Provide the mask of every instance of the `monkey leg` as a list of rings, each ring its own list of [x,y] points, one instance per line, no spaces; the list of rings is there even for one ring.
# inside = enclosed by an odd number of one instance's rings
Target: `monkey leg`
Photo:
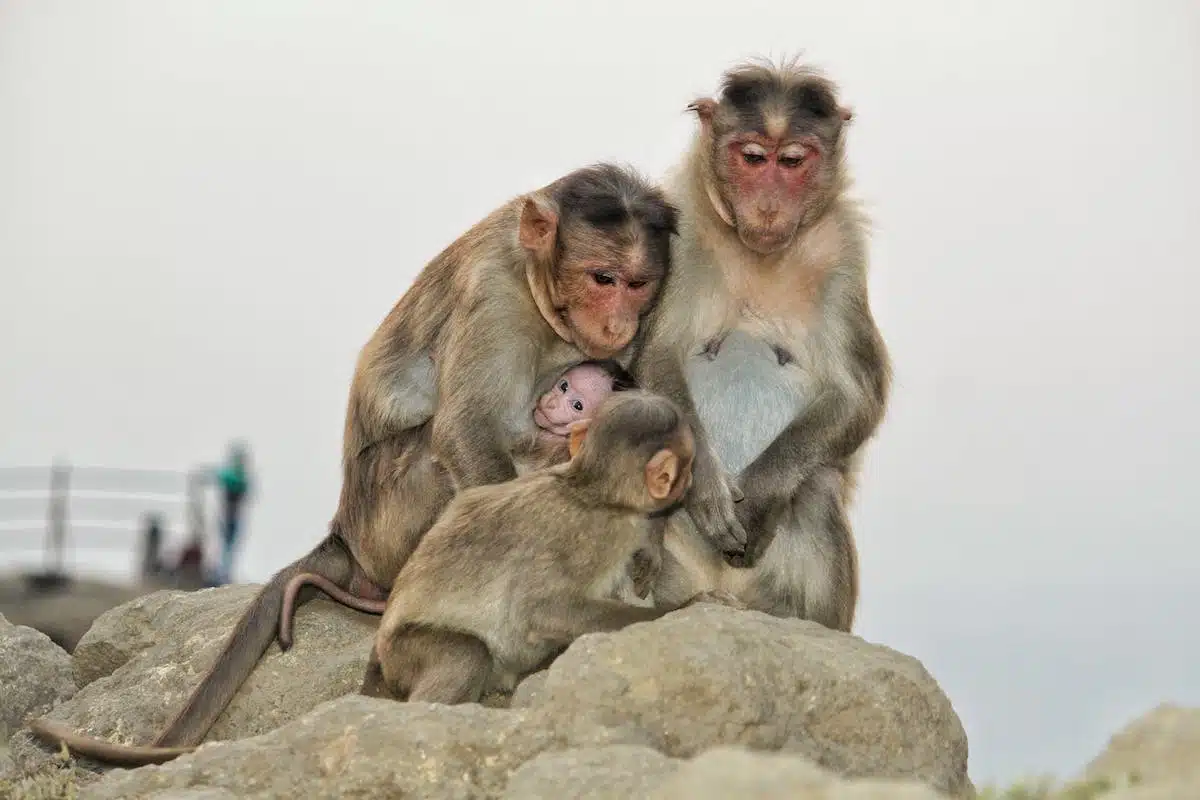
[[[370,582],[356,565],[355,574],[351,580],[351,590],[347,591],[320,575],[313,573],[302,573],[295,576],[289,581],[284,591],[284,597],[279,624],[278,640],[282,650],[287,651],[293,644],[292,626],[299,593],[306,585],[315,587],[340,604],[365,613],[381,615],[386,608],[386,598],[381,590]],[[365,597],[352,593],[355,589],[367,591],[372,597]]]
[[[769,533],[770,539],[757,563],[751,568],[728,567],[722,584],[752,608],[777,616],[790,616],[815,621],[831,629],[849,632],[854,622],[858,593],[857,553],[852,531],[843,502],[843,475],[834,468],[820,468],[800,485],[789,503],[773,516],[775,524]]]
[[[493,670],[493,659],[485,643],[472,635],[427,627],[405,626],[389,639],[377,642],[372,654],[379,677],[374,677],[371,662],[364,680],[363,693],[376,692],[375,696],[388,696],[413,701],[439,703],[448,705],[479,701],[489,684]]]
[[[368,662],[360,690],[360,695],[395,700],[403,699],[394,695],[388,688],[383,676],[381,665],[376,649],[372,646]]]

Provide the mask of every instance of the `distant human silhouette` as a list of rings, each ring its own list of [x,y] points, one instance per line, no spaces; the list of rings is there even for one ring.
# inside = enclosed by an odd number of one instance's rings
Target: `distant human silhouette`
[[[242,442],[235,442],[230,449],[228,462],[216,471],[216,477],[221,499],[221,518],[220,525],[222,541],[221,560],[217,578],[220,583],[229,583],[232,579],[235,548],[242,531],[242,517],[245,502],[251,486],[247,465],[247,448]]]
[[[193,534],[185,548],[181,552],[174,573],[176,582],[191,586],[199,586],[204,584],[204,555],[203,538],[198,534]]]
[[[162,521],[162,515],[156,512],[148,512],[143,516],[144,524],[142,564],[142,578],[147,580],[157,577],[164,569],[162,557],[163,534]]]

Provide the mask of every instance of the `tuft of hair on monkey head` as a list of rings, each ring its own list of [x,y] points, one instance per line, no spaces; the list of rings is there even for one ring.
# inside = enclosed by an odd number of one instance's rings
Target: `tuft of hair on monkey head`
[[[690,488],[695,445],[692,429],[679,407],[666,397],[637,389],[612,394],[604,401],[593,418],[574,424],[569,437],[570,463],[562,469],[567,480],[599,504],[617,505],[645,513],[660,513],[676,506]]]
[[[839,105],[836,85],[819,70],[794,59],[777,66],[767,62],[749,61],[724,73],[717,97],[697,99],[687,107],[701,120],[700,156],[713,179],[705,187],[716,211],[728,226],[735,228],[743,245],[754,252],[765,255],[781,251],[792,243],[798,230],[814,221],[844,189],[844,128],[854,116],[849,108]]]
[[[638,331],[642,319],[654,309],[670,265],[671,239],[678,231],[678,212],[661,191],[629,168],[608,164],[599,164],[576,170],[525,201],[521,211],[518,238],[541,278],[530,283],[548,287],[547,296],[534,296],[543,315],[562,338],[573,343],[590,358],[609,358],[626,346]]]

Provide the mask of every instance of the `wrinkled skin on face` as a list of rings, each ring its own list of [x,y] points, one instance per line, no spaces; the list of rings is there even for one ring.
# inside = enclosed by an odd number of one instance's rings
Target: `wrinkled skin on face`
[[[586,364],[574,367],[566,372],[556,381],[555,386],[540,397],[534,411],[534,422],[543,432],[566,438],[573,423],[590,418],[598,407],[613,391],[613,376],[603,368],[595,365]]]
[[[723,88],[719,100],[704,99],[692,104],[709,138],[709,157],[714,178],[707,187],[711,201],[725,222],[735,228],[743,245],[761,256],[781,251],[790,245],[801,226],[815,217],[830,198],[842,156],[840,132],[853,113],[837,104],[831,85],[817,74],[798,73],[783,79],[777,74],[749,69],[732,76]]]
[[[677,231],[677,212],[660,191],[629,183],[630,179],[609,171],[583,171],[580,177],[555,189],[552,202],[530,198],[522,210],[518,239],[539,266],[541,277],[533,291],[542,314],[560,337],[576,346],[590,359],[612,358],[632,342],[643,319],[656,302],[670,263],[670,239]]]

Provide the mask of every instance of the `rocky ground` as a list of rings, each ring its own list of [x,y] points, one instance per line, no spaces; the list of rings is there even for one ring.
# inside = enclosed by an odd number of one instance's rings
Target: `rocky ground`
[[[236,586],[192,592],[162,591],[135,599],[101,614],[70,655],[36,631],[0,620],[0,734],[12,733],[7,752],[0,750],[0,796],[107,798],[357,797],[514,798],[902,798],[973,797],[965,732],[949,700],[917,659],[808,623],[706,604],[613,633],[584,636],[545,671],[524,681],[513,696],[453,707],[377,700],[356,695],[376,619],[317,599],[297,616],[296,646],[285,655],[274,645],[196,752],[161,766],[109,770],[41,746],[21,727],[26,716],[48,714],[90,734],[121,742],[147,743],[178,707],[216,653],[256,586]],[[1200,797],[1200,710],[1163,706],[1131,725],[1057,797],[1133,800]],[[1050,789],[1035,787],[984,796],[1045,797]]]

